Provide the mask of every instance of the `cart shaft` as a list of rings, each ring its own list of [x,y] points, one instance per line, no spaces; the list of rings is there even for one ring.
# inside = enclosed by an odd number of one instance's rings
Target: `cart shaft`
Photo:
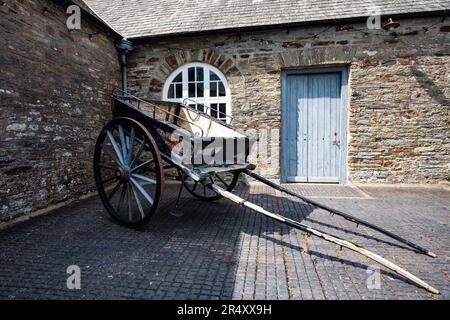
[[[251,177],[277,190],[299,199],[318,208],[322,209],[331,213],[342,217],[347,220],[355,223],[358,225],[363,225],[373,230],[375,230],[396,240],[409,246],[419,252],[427,255],[433,258],[437,256],[433,252],[395,234],[383,228],[361,219],[355,217],[341,211],[334,209],[296,193],[285,188],[255,173],[247,169],[245,173]]]
[[[425,289],[435,294],[439,294],[439,291],[422,280],[386,259],[368,250],[358,246],[346,240],[330,235],[299,222],[285,217],[275,213],[270,212],[259,206],[240,197],[221,188],[214,184],[210,184],[209,187],[216,192],[224,197],[240,205],[251,209],[265,216],[305,232],[323,239],[327,241],[349,249],[359,253],[373,260],[413,282]]]

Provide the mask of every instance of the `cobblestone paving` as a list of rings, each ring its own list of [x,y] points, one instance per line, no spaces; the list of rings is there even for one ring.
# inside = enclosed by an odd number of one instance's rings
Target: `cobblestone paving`
[[[160,214],[141,230],[131,230],[114,224],[108,216],[97,197],[77,203],[0,231],[0,299],[38,298],[53,299],[263,299],[450,299],[449,254],[450,192],[438,189],[426,189],[369,187],[355,188],[338,186],[290,185],[291,189],[313,196],[319,201],[360,217],[368,219],[428,248],[439,255],[435,259],[414,253],[390,239],[314,208],[299,201],[288,198],[264,186],[240,187],[237,193],[271,210],[363,245],[369,249],[397,263],[440,290],[442,294],[434,296],[381,267],[380,289],[367,289],[368,266],[377,266],[368,259],[319,239],[310,238],[310,253],[303,252],[303,236],[300,232],[267,219],[226,200],[210,203],[201,202],[184,193],[182,200],[182,213],[172,214],[177,185],[168,185]],[[81,290],[68,290],[66,284],[66,268],[72,264],[81,267]]]

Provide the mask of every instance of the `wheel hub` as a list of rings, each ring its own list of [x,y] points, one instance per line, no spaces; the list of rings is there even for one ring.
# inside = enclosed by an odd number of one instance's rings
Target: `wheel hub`
[[[116,173],[116,177],[117,177],[123,182],[128,182],[130,180],[131,176],[131,172],[127,168],[121,167],[117,169]]]

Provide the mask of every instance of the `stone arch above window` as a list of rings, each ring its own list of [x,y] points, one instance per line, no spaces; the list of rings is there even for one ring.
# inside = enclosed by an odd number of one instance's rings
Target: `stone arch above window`
[[[226,79],[222,72],[217,68],[209,64],[203,63],[196,62],[192,63],[188,63],[178,68],[170,74],[165,83],[163,90],[163,100],[175,102],[185,103],[198,110],[206,113],[222,121],[227,121],[227,116],[231,116],[231,96],[229,87]]]

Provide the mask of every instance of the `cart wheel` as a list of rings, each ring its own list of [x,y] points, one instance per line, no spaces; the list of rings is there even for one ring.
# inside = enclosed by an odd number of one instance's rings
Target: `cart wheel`
[[[223,198],[223,197],[203,184],[194,180],[185,173],[180,171],[179,170],[179,174],[184,186],[189,193],[202,200],[207,201],[214,201]],[[239,172],[223,172],[221,173],[217,173],[213,176],[209,178],[209,181],[230,192],[234,189],[238,181],[239,177]]]
[[[136,227],[145,224],[157,211],[162,195],[164,180],[163,168],[160,153],[154,140],[145,127],[133,119],[125,118],[117,118],[112,120],[104,126],[97,140],[94,153],[94,172],[97,189],[104,206],[113,219],[122,225],[129,227]]]

